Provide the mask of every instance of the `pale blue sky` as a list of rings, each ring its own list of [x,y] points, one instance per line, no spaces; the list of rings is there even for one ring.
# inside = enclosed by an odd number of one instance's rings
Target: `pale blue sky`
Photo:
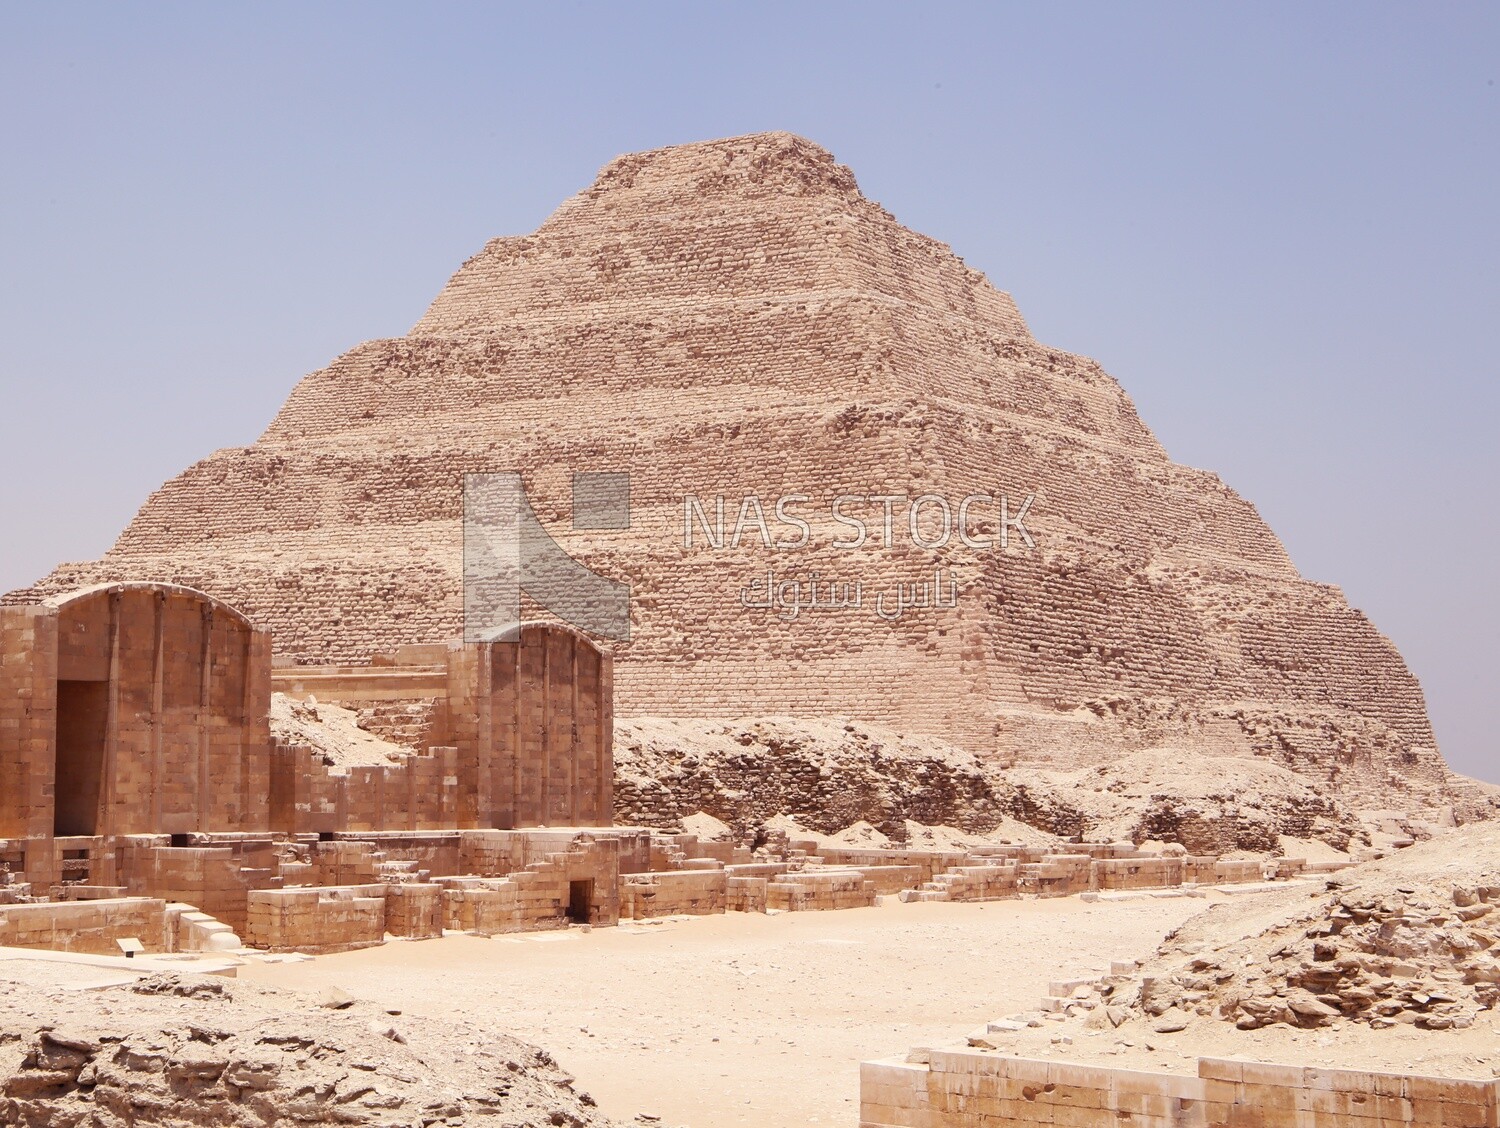
[[[1492,694],[1500,668],[1500,598],[1495,591],[1500,255],[1500,5],[566,5],[535,7],[272,4],[239,11],[202,5],[0,5],[0,472],[0,591],[106,548],[150,490],[214,448],[253,441],[299,377],[362,340],[406,332],[455,267],[492,235],[527,232],[618,152],[766,129],[794,130],[828,146],[903,223],[944,240],[1016,298],[1039,339],[1101,360],[1177,460],[1215,470],[1260,508],[1307,577],[1336,583],[1396,642],[1424,683],[1443,752],[1461,770],[1500,780]]]

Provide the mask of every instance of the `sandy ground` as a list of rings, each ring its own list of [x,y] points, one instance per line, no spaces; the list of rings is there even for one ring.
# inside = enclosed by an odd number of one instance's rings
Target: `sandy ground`
[[[903,903],[887,898],[876,908],[820,913],[718,916],[489,939],[458,935],[319,957],[304,963],[253,963],[239,972],[248,981],[306,989],[334,985],[378,1004],[425,1016],[460,1018],[534,1042],[554,1054],[609,1115],[627,1121],[643,1111],[691,1128],[774,1128],[811,1124],[851,1126],[857,1122],[859,1061],[904,1054],[914,1045],[954,1042],[987,1020],[1035,1007],[1052,978],[1105,969],[1110,959],[1135,958],[1154,949],[1165,933],[1205,907],[1201,899],[1157,899],[1089,905],[1076,898],[979,904]]]

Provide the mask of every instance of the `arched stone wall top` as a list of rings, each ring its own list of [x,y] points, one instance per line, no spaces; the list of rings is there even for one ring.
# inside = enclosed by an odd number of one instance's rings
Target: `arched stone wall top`
[[[182,585],[151,581],[128,581],[92,585],[51,597],[43,601],[43,605],[61,613],[70,606],[115,593],[130,594],[135,593],[156,594],[188,598],[212,607],[216,615],[222,613],[249,630],[256,630],[255,624],[243,613],[229,604],[200,590]]]
[[[588,634],[570,625],[552,620],[526,620],[501,629],[482,640],[481,644],[506,643],[516,643],[520,641],[524,632],[530,630],[541,630],[563,634],[569,636],[602,657],[609,656],[609,651],[602,647]]]

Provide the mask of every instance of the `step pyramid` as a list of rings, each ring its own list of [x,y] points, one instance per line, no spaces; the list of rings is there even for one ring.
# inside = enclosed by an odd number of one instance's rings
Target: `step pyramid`
[[[815,143],[783,132],[622,155],[530,235],[494,239],[462,266],[407,336],[364,343],[302,380],[257,443],[214,453],[157,490],[102,560],[64,565],[13,601],[107,579],[164,580],[196,586],[245,610],[299,663],[350,663],[404,644],[448,641],[463,632],[462,485],[465,473],[520,471],[536,517],[568,555],[631,589],[629,639],[614,644],[619,716],[844,716],[938,737],[1005,761],[1073,768],[1145,747],[1268,757],[1374,802],[1392,787],[1447,788],[1420,687],[1393,645],[1334,587],[1304,580],[1255,508],[1211,473],[1172,463],[1116,382],[1093,361],[1035,341],[1013,301],[941,243],[911,231],[861,193],[851,172]],[[574,474],[629,474],[629,529],[574,527]],[[861,606],[828,606],[828,593],[849,597],[858,583]],[[833,515],[862,519],[865,543]]]

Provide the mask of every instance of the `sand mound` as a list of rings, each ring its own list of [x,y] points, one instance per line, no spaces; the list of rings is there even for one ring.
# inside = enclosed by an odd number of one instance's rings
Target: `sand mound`
[[[906,825],[906,845],[912,848],[951,851],[1003,844],[1022,844],[1061,848],[1059,838],[1037,828],[1010,818],[1005,818],[992,830],[982,834],[967,833],[951,826],[928,826],[909,820]]]
[[[184,976],[97,991],[71,991],[0,982],[0,1123],[37,1128],[56,1125],[109,1123],[172,1128],[308,1123],[384,1126],[459,1124],[607,1126],[588,1095],[572,1092],[570,1079],[545,1052],[514,1039],[476,1028],[390,1014],[369,1004],[334,998],[344,1009],[328,1009],[309,997],[206,977]]]
[[[356,713],[338,706],[314,701],[300,702],[280,693],[273,693],[271,705],[271,731],[273,737],[287,744],[311,747],[329,766],[341,769],[356,766],[386,766],[412,754],[412,749],[386,741],[360,727]]]
[[[736,837],[731,826],[718,819],[701,811],[681,819],[683,832],[693,835],[701,841],[710,842],[732,841]]]
[[[851,847],[884,849],[892,845],[891,839],[869,823],[861,820],[829,837],[833,844]]]

